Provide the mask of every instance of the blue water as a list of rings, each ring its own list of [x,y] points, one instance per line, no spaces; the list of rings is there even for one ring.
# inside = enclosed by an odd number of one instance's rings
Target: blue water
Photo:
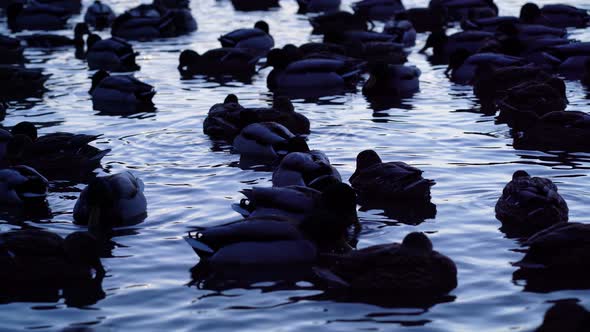
[[[236,13],[228,0],[202,0],[191,4],[200,29],[191,35],[169,40],[132,44],[141,53],[137,61],[142,68],[135,76],[157,87],[156,112],[124,117],[100,115],[94,111],[87,91],[91,85],[86,64],[75,58],[73,50],[65,49],[51,52],[26,50],[31,67],[42,67],[53,75],[46,85],[50,89],[42,98],[12,103],[3,125],[10,126],[25,120],[36,123],[44,134],[56,131],[104,134],[95,145],[113,150],[104,158],[102,174],[130,170],[145,181],[149,217],[145,222],[117,236],[111,258],[102,259],[108,273],[102,284],[103,294],[82,307],[69,306],[63,296],[38,302],[17,302],[0,305],[0,330],[61,330],[75,325],[95,330],[282,331],[418,330],[422,331],[528,331],[539,325],[551,299],[577,298],[590,308],[589,291],[566,291],[538,293],[524,291],[524,282],[513,283],[511,262],[519,260],[518,243],[501,233],[493,209],[502,189],[516,169],[526,169],[530,174],[552,178],[569,205],[571,221],[590,222],[587,207],[590,202],[590,154],[547,153],[513,149],[508,127],[494,124],[494,116],[480,115],[470,87],[451,84],[444,75],[442,66],[431,66],[422,55],[414,53],[408,59],[422,70],[421,91],[395,108],[374,112],[360,93],[329,97],[310,104],[295,100],[295,108],[311,120],[310,147],[324,151],[346,180],[354,172],[356,154],[367,147],[377,150],[385,161],[400,160],[422,168],[426,177],[437,181],[431,192],[437,216],[416,226],[401,224],[377,209],[358,213],[364,227],[358,247],[401,240],[409,231],[427,231],[437,250],[452,258],[458,266],[459,286],[451,293],[455,300],[426,309],[391,308],[365,303],[341,303],[315,296],[322,293],[304,282],[282,290],[267,282],[221,291],[192,287],[189,269],[199,260],[182,238],[189,230],[226,223],[240,217],[230,207],[242,197],[239,190],[255,185],[270,186],[271,173],[235,168],[238,156],[230,154],[228,148],[216,146],[202,131],[202,122],[211,104],[221,102],[229,92],[237,94],[245,106],[265,105],[270,99],[265,80],[268,69],[254,76],[252,84],[230,83],[222,85],[199,78],[182,81],[176,69],[179,52],[188,47],[201,52],[218,46],[217,36],[236,28],[248,27],[261,18],[268,21],[277,46],[314,40],[305,15],[297,15],[296,1],[282,0],[282,8],[270,12]],[[34,221],[17,216],[0,217],[0,232],[27,226],[47,229],[65,235],[80,228],[72,223],[72,209],[83,184],[53,183],[48,200],[53,217]],[[567,82],[569,110],[586,110],[590,101],[579,82]],[[502,14],[517,14],[522,1],[497,1]],[[118,13],[140,2],[118,0],[113,4]],[[590,32],[571,30],[571,37],[590,41]],[[406,7],[425,6],[426,1],[405,1]],[[420,33],[416,49],[422,47],[426,36]],[[580,0],[571,4],[589,8],[588,3]],[[6,33],[5,22],[0,23],[0,32]],[[349,8],[349,0],[341,7]]]

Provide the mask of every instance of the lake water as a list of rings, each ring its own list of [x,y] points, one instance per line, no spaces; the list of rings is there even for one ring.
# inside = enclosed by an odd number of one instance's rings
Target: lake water
[[[147,221],[116,237],[112,257],[102,259],[108,273],[94,299],[79,308],[62,296],[38,302],[23,301],[0,305],[0,330],[61,330],[70,326],[100,331],[127,330],[248,331],[402,331],[528,331],[539,325],[550,300],[576,298],[590,308],[590,294],[587,290],[540,293],[526,291],[522,282],[512,282],[513,262],[519,260],[518,243],[498,230],[500,223],[494,218],[494,204],[515,170],[526,169],[530,174],[552,178],[569,205],[571,221],[590,222],[587,208],[590,201],[589,154],[548,153],[513,149],[508,126],[495,124],[494,117],[480,114],[470,87],[452,84],[444,77],[444,66],[431,66],[422,55],[413,53],[408,61],[422,69],[420,92],[396,107],[374,112],[361,93],[329,97],[315,102],[294,101],[296,109],[311,119],[310,147],[324,151],[346,180],[354,172],[356,154],[367,147],[377,150],[385,161],[401,160],[423,169],[425,176],[438,182],[432,189],[432,201],[436,206],[436,217],[416,226],[403,224],[375,209],[358,213],[364,228],[357,247],[399,241],[410,231],[427,231],[436,249],[452,258],[457,263],[459,285],[451,294],[454,300],[425,309],[387,307],[368,303],[349,303],[320,298],[321,292],[305,282],[288,288],[266,283],[224,290],[213,290],[191,285],[190,268],[198,263],[198,258],[182,238],[189,230],[226,223],[240,217],[230,207],[242,197],[239,191],[254,185],[270,186],[271,173],[236,168],[238,156],[229,153],[228,147],[215,145],[202,131],[202,123],[211,105],[222,101],[229,92],[237,94],[245,106],[266,105],[271,98],[265,82],[268,69],[254,76],[252,84],[230,83],[223,85],[200,78],[182,81],[176,68],[180,51],[189,48],[202,52],[218,46],[217,36],[236,28],[249,27],[258,19],[266,19],[278,46],[315,40],[305,15],[297,15],[297,6],[294,0],[282,0],[282,8],[268,12],[235,13],[229,0],[203,0],[190,4],[200,27],[196,33],[175,39],[132,44],[142,54],[137,58],[141,69],[135,76],[157,87],[156,112],[125,117],[100,115],[91,109],[89,74],[85,62],[75,59],[73,49],[53,51],[26,50],[31,67],[42,67],[52,75],[43,98],[12,103],[3,125],[8,127],[25,120],[36,123],[44,134],[57,131],[104,134],[95,144],[113,151],[103,159],[104,173],[130,170],[145,181],[149,213]],[[53,183],[48,200],[53,217],[32,220],[16,216],[0,218],[0,231],[37,226],[65,235],[80,228],[72,223],[72,209],[83,184]],[[568,110],[586,110],[590,101],[580,82],[567,82]],[[522,1],[497,1],[501,14],[517,14]],[[140,2],[119,0],[113,6],[119,12]],[[571,30],[572,39],[590,40],[590,32]],[[406,7],[425,6],[427,1],[405,1]],[[417,49],[424,43],[426,35],[419,33]],[[579,0],[571,4],[590,8],[587,2]],[[349,8],[350,2],[344,1],[342,8]],[[0,32],[7,33],[4,21]]]

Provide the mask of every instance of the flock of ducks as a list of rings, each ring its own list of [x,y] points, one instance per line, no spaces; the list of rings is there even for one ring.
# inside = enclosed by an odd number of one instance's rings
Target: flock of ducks
[[[203,280],[231,269],[249,267],[271,271],[271,266],[300,266],[315,283],[341,292],[386,294],[399,298],[441,298],[457,287],[457,268],[450,258],[434,250],[428,236],[416,231],[405,236],[402,242],[355,249],[361,225],[357,216],[357,204],[383,208],[396,204],[430,203],[433,180],[424,178],[420,169],[399,161],[383,162],[376,151],[366,150],[358,153],[355,171],[346,184],[325,154],[306,145],[311,123],[304,115],[296,112],[289,98],[312,98],[355,91],[364,73],[369,75],[361,90],[368,99],[405,99],[419,90],[420,69],[404,64],[418,33],[430,33],[422,50],[432,63],[449,65],[445,73],[455,83],[472,85],[484,111],[499,112],[498,121],[508,124],[514,132],[515,146],[588,151],[590,115],[567,110],[564,77],[590,83],[590,43],[569,40],[565,28],[586,28],[590,23],[587,11],[566,5],[523,5],[519,17],[500,16],[492,0],[432,0],[427,8],[407,8],[398,0],[361,0],[352,6],[353,12],[339,11],[340,0],[298,0],[301,13],[322,12],[310,19],[314,34],[323,35],[324,41],[276,48],[268,23],[259,20],[252,27],[232,31],[219,38],[220,47],[201,54],[185,49],[179,56],[178,70],[183,79],[199,75],[249,80],[260,68],[271,67],[266,86],[276,95],[271,107],[245,108],[235,94],[229,94],[223,102],[212,106],[203,124],[204,134],[231,144],[242,165],[265,165],[272,170],[272,187],[256,187],[242,191],[246,197],[232,207],[245,217],[241,221],[188,233],[186,241],[202,259],[192,273]],[[8,208],[32,209],[43,203],[51,180],[66,179],[89,183],[78,198],[73,212],[75,224],[87,226],[87,231],[76,232],[63,239],[49,231],[19,230],[0,234],[0,279],[14,282],[67,280],[104,274],[98,247],[110,238],[114,228],[139,224],[148,216],[142,181],[129,172],[96,178],[93,173],[110,150],[101,150],[89,144],[100,136],[60,132],[39,136],[33,123],[23,122],[0,131],[0,204]],[[90,92],[94,109],[110,114],[125,114],[154,110],[155,88],[128,75],[110,73],[140,71],[132,45],[128,41],[178,37],[198,29],[186,0],[156,0],[116,15],[108,5],[97,0],[85,10],[84,21],[75,25],[72,38],[44,33],[0,37],[0,96],[6,101],[42,94],[48,74],[24,66],[24,48],[71,47],[78,58],[85,59],[92,74]],[[505,187],[494,209],[506,235],[521,238],[525,248],[518,275],[526,279],[535,276],[585,278],[590,258],[590,226],[568,221],[568,207],[552,180],[532,176],[519,169]],[[10,31],[64,29],[71,14],[81,11],[80,0],[0,1]],[[264,10],[278,6],[278,0],[231,0],[236,10]],[[448,36],[445,29],[454,22],[461,22],[461,31]],[[111,28],[112,38],[103,39],[91,31]],[[582,307],[581,323],[580,331],[588,329],[588,315]],[[375,31],[374,21],[386,21],[382,32]],[[538,331],[556,331],[542,326]],[[553,319],[550,309],[545,321]]]

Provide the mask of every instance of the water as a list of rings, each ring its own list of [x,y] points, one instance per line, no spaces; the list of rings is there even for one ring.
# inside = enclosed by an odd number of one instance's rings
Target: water
[[[84,62],[75,59],[73,50],[45,51],[26,50],[32,67],[43,67],[52,74],[45,97],[12,104],[3,125],[10,126],[25,120],[38,124],[43,134],[58,131],[104,134],[95,145],[113,150],[103,161],[105,174],[129,169],[145,181],[149,219],[114,239],[118,245],[103,262],[108,272],[101,289],[94,288],[86,305],[78,308],[58,295],[40,302],[12,302],[0,306],[0,330],[59,330],[69,327],[87,327],[99,331],[122,330],[154,330],[225,331],[229,330],[278,331],[410,330],[425,331],[528,331],[539,325],[551,299],[578,298],[585,307],[590,307],[590,296],[587,291],[563,291],[544,293],[524,292],[524,282],[513,283],[511,263],[520,259],[517,242],[501,234],[493,210],[497,198],[515,170],[524,168],[532,174],[552,178],[569,204],[571,221],[590,222],[586,209],[590,198],[590,155],[514,150],[507,126],[494,124],[494,117],[480,115],[470,87],[450,84],[443,74],[444,66],[431,66],[421,54],[412,54],[409,61],[422,69],[421,91],[399,106],[375,113],[360,93],[324,98],[314,103],[295,102],[296,109],[311,119],[310,147],[323,150],[346,179],[353,173],[356,154],[367,147],[377,150],[385,161],[401,160],[423,169],[426,177],[437,180],[431,194],[437,209],[436,217],[415,226],[399,223],[375,209],[359,213],[364,229],[358,247],[401,240],[409,231],[427,231],[436,249],[452,258],[458,266],[459,286],[451,293],[455,300],[425,309],[383,307],[366,303],[343,303],[311,296],[322,294],[304,282],[284,290],[267,283],[220,291],[201,289],[190,285],[190,270],[199,260],[182,238],[191,229],[222,224],[239,217],[229,206],[242,198],[239,190],[255,185],[270,186],[271,173],[235,168],[238,156],[217,145],[202,133],[202,122],[211,104],[221,102],[229,92],[237,94],[245,106],[267,105],[271,99],[265,84],[266,69],[253,77],[253,84],[229,83],[223,85],[200,78],[182,81],[176,69],[179,52],[188,47],[201,52],[218,46],[217,37],[233,29],[250,26],[259,19],[267,20],[278,46],[315,40],[304,15],[298,15],[295,1],[283,0],[282,8],[269,12],[235,13],[229,0],[205,0],[191,4],[200,29],[194,34],[170,40],[134,44],[141,69],[135,76],[157,87],[156,112],[125,117],[100,115],[94,111],[88,94],[90,74]],[[80,228],[72,223],[72,210],[82,184],[54,183],[48,199],[53,217],[31,221],[13,215],[0,223],[0,231],[36,226],[65,235]],[[567,82],[570,110],[585,110],[589,102],[579,82]],[[498,1],[502,14],[517,14],[521,2]],[[139,2],[118,0],[114,7],[118,12]],[[589,40],[590,33],[577,30],[570,34],[576,39]],[[405,2],[407,7],[427,5],[425,1]],[[426,35],[420,34],[417,49],[423,44]],[[574,5],[590,7],[579,0]]]

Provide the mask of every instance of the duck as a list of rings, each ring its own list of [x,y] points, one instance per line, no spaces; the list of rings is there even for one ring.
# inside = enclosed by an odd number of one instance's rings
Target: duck
[[[455,263],[448,257],[433,249],[433,245],[429,238],[422,232],[412,232],[405,236],[401,243],[389,243],[376,245],[357,250],[353,250],[343,254],[320,254],[322,269],[316,269],[318,275],[335,289],[345,291],[349,294],[375,294],[393,296],[394,298],[406,301],[410,298],[417,300],[442,297],[457,287],[457,269]]]
[[[33,167],[51,179],[67,179],[74,178],[78,175],[84,177],[100,166],[101,159],[109,153],[110,149],[101,150],[88,144],[99,138],[102,135],[71,134],[73,133],[60,132],[39,136],[35,125],[27,121],[23,121],[14,126],[11,130],[12,137],[7,146],[7,158],[12,165],[24,164]]]
[[[429,3],[429,8],[444,8],[447,13],[448,20],[460,21],[464,19],[475,19],[498,16],[498,6],[491,0],[431,0]]]
[[[413,25],[411,21],[408,20],[407,16],[397,14],[395,19],[387,21],[384,26],[382,33],[391,35],[395,36],[394,42],[402,44],[405,47],[411,47],[415,45],[417,32]]]
[[[294,134],[282,125],[275,122],[262,122],[258,123],[253,123],[244,127],[241,131],[239,135],[235,137],[232,144],[235,152],[246,158],[250,158],[262,161],[273,162],[283,157],[290,152],[308,152],[309,148],[303,136]]]
[[[341,4],[341,0],[297,0],[299,7],[298,13],[300,14],[322,12],[329,12],[338,11]]]
[[[419,77],[421,73],[417,67],[400,65],[389,65],[380,63],[375,65],[371,68],[369,78],[365,83],[362,89],[363,95],[370,97],[387,97],[408,98],[419,90]]]
[[[557,332],[561,331],[582,332],[590,330],[590,312],[576,302],[578,300],[560,300],[556,301],[550,301],[555,303],[547,310],[544,316],[542,324],[533,332]]]
[[[44,84],[52,74],[43,74],[43,69],[39,68],[27,68],[23,66],[0,65],[0,84],[3,88],[0,92],[0,96],[9,99],[20,99],[39,95],[46,91]]]
[[[44,4],[33,1],[25,5],[22,3],[13,3],[7,8],[6,13],[7,21],[9,29],[13,32],[17,32],[23,30],[59,30],[64,28],[71,14],[68,10],[58,7]]]
[[[132,45],[122,38],[114,37],[103,39],[96,34],[90,34],[87,39],[86,61],[90,70],[102,70],[114,72],[128,72],[140,70],[140,66],[136,62],[136,58],[140,53],[134,51]]]
[[[257,21],[254,26],[254,28],[248,29],[241,29],[235,30],[220,37],[219,40],[223,48],[240,48],[252,53],[253,55],[261,57],[266,55],[274,46],[274,39],[269,33],[269,25],[264,21]]]
[[[577,28],[584,28],[588,26],[590,22],[590,16],[587,10],[564,4],[547,4],[540,8],[536,3],[526,3],[521,8],[520,15],[520,19],[523,23],[538,24],[562,28],[572,27]]]
[[[498,68],[510,66],[524,66],[530,64],[527,60],[523,58],[496,53],[478,53],[470,55],[468,51],[464,49],[460,49],[450,55],[449,64],[445,72],[445,73],[450,79],[452,81],[458,84],[473,84],[477,79],[476,73],[479,66],[484,65],[490,66],[495,69]]]
[[[186,9],[162,9],[153,5],[141,5],[123,13],[116,18],[111,26],[111,32],[112,36],[118,37],[129,40],[136,40],[143,41],[161,38],[171,38],[190,33],[197,30],[198,26],[190,11]]]
[[[80,0],[34,0],[40,4],[44,4],[57,7],[62,8],[66,10],[72,14],[76,14],[80,13],[82,6],[82,1]]]
[[[336,33],[348,30],[355,30],[368,31],[371,23],[359,15],[343,11],[337,11],[316,16],[309,19],[310,24],[313,28],[312,34],[323,35],[323,34]]]
[[[264,11],[279,7],[280,7],[279,0],[254,0],[256,1],[248,0],[231,0],[233,6],[236,11]]]
[[[92,96],[93,108],[102,112],[116,114],[122,114],[153,110],[154,106],[152,99],[156,92],[153,86],[140,81],[130,75],[120,75],[112,76],[107,72],[103,70],[99,70],[92,76],[92,85],[88,93]]]
[[[26,60],[23,54],[24,50],[24,46],[21,45],[21,41],[19,39],[4,35],[0,34],[0,64],[21,64]]]
[[[342,182],[341,176],[337,169],[333,166],[328,158],[323,152],[317,150],[313,150],[308,152],[293,152],[288,154],[282,159],[277,168],[273,171],[272,178],[273,187],[300,186],[305,186],[320,190],[333,183]]]
[[[88,7],[84,16],[84,22],[98,30],[103,30],[111,26],[116,17],[115,13],[110,6],[104,3],[99,0],[96,0]]]
[[[21,40],[30,48],[54,48],[75,46],[77,55],[84,53],[83,46],[84,48],[84,36],[90,33],[86,23],[77,23],[74,28],[73,38],[62,35],[38,33],[27,35],[22,35],[18,37]]]
[[[105,271],[98,254],[98,243],[95,237],[87,232],[75,232],[68,235],[65,239],[52,232],[36,229],[25,229],[0,233],[0,261],[3,267],[0,273],[0,281],[16,285],[30,285],[34,283],[71,282],[75,280],[88,279],[92,278],[93,269],[97,276],[104,275]]]
[[[364,150],[357,155],[356,162],[356,170],[349,179],[350,184],[357,192],[362,200],[393,200],[406,199],[411,200],[430,199],[430,189],[436,182],[429,179],[424,179],[422,176],[423,171],[402,162],[388,162],[384,163],[379,156],[374,150]]]
[[[557,68],[557,72],[568,79],[580,79],[585,71],[585,66],[587,61],[590,61],[590,42],[575,42],[566,44],[552,46],[547,49],[547,52],[559,59],[561,61]]]
[[[190,9],[190,0],[153,0],[153,5],[158,7],[170,9]]]
[[[493,17],[489,17],[473,19],[466,19],[462,20],[460,25],[463,30],[478,30],[493,33],[497,31],[499,26],[503,25],[508,23],[516,25],[521,23],[518,17],[512,16],[495,16]]]
[[[435,7],[431,8],[427,7],[416,7],[407,9],[406,11],[395,16],[401,16],[407,18],[412,24],[416,32],[420,33],[444,29],[448,23],[447,10],[443,7]]]
[[[539,177],[531,177],[525,170],[518,170],[513,173],[512,179],[504,188],[495,206],[496,218],[503,223],[502,229],[507,233],[530,235],[541,230],[553,225],[567,222],[569,210],[567,203],[558,192],[558,188],[550,179]]]
[[[514,147],[518,149],[534,149],[546,151],[555,150],[559,150],[571,152],[579,151],[583,152],[590,151],[590,115],[584,112],[578,111],[554,111],[541,116],[528,126],[519,130],[514,137]]]
[[[246,126],[253,123],[262,122],[275,122],[284,126],[292,132],[296,134],[309,134],[309,120],[302,114],[295,112],[293,105],[288,98],[279,96],[274,99],[272,107],[268,108],[245,108],[239,104],[238,96],[230,93],[225,99],[223,103],[216,104],[211,107],[208,114],[203,123],[203,130],[205,134],[216,138],[233,139]]]
[[[385,21],[389,19],[399,13],[405,11],[405,8],[403,4],[400,0],[362,0],[360,1],[354,2],[351,6],[354,12],[361,17],[365,18],[368,20],[381,20]]]
[[[418,52],[424,54],[428,49],[432,48],[432,57],[431,61],[439,64],[448,63],[450,56],[462,48],[472,54],[476,53],[489,42],[494,39],[494,34],[490,32],[475,30],[470,30],[458,32],[447,37],[445,30],[434,30],[428,37],[422,49]]]
[[[75,224],[88,226],[89,231],[99,237],[108,236],[114,227],[123,227],[136,225],[144,221],[147,216],[147,202],[144,192],[144,183],[137,177],[128,171],[105,176],[96,177],[84,188],[77,200],[74,207],[73,214]]]
[[[196,75],[217,76],[229,75],[237,78],[244,77],[251,77],[256,71],[256,65],[260,57],[253,54],[246,50],[238,48],[219,48],[206,51],[203,55],[191,50],[185,50],[180,54],[178,70],[183,78],[191,78]]]
[[[0,169],[0,206],[23,206],[27,203],[45,201],[47,194],[49,181],[34,169],[30,167],[21,165]]]

